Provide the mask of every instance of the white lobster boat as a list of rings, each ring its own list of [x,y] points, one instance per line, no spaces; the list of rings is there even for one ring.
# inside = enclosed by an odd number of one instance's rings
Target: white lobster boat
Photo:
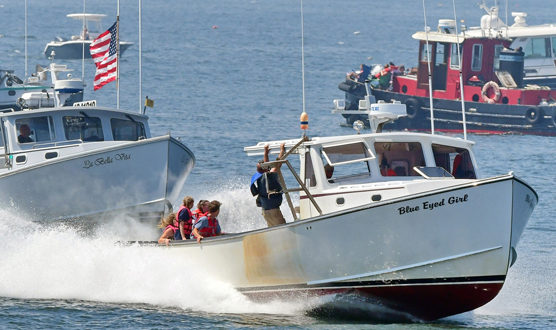
[[[0,113],[0,206],[4,209],[11,209],[33,220],[47,221],[73,219],[78,218],[100,220],[104,217],[127,214],[135,219],[156,222],[164,212],[171,208],[171,203],[177,200],[186,178],[194,164],[195,158],[191,151],[179,141],[169,135],[154,137],[150,133],[147,116],[137,113],[100,107],[92,100],[71,106],[45,107]],[[21,137],[24,125],[30,133],[26,138]]]
[[[516,245],[538,200],[537,192],[512,173],[488,178],[479,178],[478,167],[472,152],[473,142],[454,137],[405,132],[381,133],[381,124],[406,112],[403,104],[388,104],[395,114],[385,114],[379,104],[369,110],[373,118],[382,117],[372,125],[379,133],[262,142],[244,149],[248,155],[261,155],[267,143],[275,154],[284,141],[288,150],[286,157],[292,153],[299,154],[300,168],[298,173],[286,159],[269,162],[266,167],[282,162],[290,169],[299,187],[283,190],[296,221],[274,227],[204,239],[199,245],[195,240],[170,242],[168,252],[179,258],[187,258],[189,264],[201,264],[220,280],[230,283],[241,292],[255,299],[291,299],[330,294],[353,295],[418,319],[431,320],[472,310],[491,301],[501,289],[509,268],[516,259]],[[289,195],[299,190],[299,209],[294,206]],[[334,173],[328,178],[324,168],[327,164],[334,167]]]

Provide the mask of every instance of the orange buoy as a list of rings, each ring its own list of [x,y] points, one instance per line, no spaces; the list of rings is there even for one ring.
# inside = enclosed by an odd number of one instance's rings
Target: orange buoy
[[[308,128],[308,114],[305,112],[303,112],[300,117],[300,128],[303,130],[307,130]]]

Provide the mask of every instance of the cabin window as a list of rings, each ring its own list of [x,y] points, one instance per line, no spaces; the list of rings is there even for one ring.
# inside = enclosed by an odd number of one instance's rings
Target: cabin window
[[[494,70],[499,70],[500,66],[500,54],[503,48],[503,45],[495,45],[494,48]]]
[[[421,62],[428,62],[430,54],[432,54],[432,43],[427,43],[429,44],[424,43],[421,52]]]
[[[460,63],[458,55],[458,44],[451,44],[451,49],[450,64],[450,68],[455,69],[459,69],[460,67]],[[461,57],[461,45],[459,45],[460,55]]]
[[[311,187],[317,186],[316,185],[316,179],[312,162],[312,158],[310,154],[310,150],[308,150],[305,154],[305,160],[304,158],[305,164],[305,173],[304,171],[305,179],[305,184]]]
[[[524,58],[540,58],[551,57],[550,49],[549,40],[548,38],[531,38],[526,42],[524,50]]]
[[[474,71],[481,71],[482,65],[482,61],[483,45],[481,44],[475,44],[473,45],[472,58],[472,65],[471,69]]]
[[[331,182],[337,182],[348,178],[366,176],[370,176],[371,172],[368,160],[374,159],[374,157],[363,142],[359,142],[357,143],[346,144],[340,145],[323,147],[322,154],[324,164],[328,165],[325,171],[331,174],[326,177]]]
[[[73,140],[80,139],[84,141],[104,141],[104,139],[101,122],[100,118],[94,117],[72,116],[63,116],[63,123],[66,140]]]
[[[552,37],[551,39],[552,55],[553,57],[556,56],[556,37]]]
[[[456,179],[461,178],[468,178],[475,179],[476,175],[471,158],[469,150],[462,148],[458,148],[451,146],[433,144],[432,147],[435,160],[436,166],[445,168],[443,169],[452,174]]]
[[[18,143],[26,143],[43,142],[47,142],[55,140],[55,135],[53,121],[51,117],[47,116],[43,116],[41,117],[34,117],[30,118],[18,119],[15,121],[18,139]]]
[[[376,142],[374,145],[376,154],[378,155],[381,172],[382,176],[419,176],[419,174],[413,170],[413,167],[418,166],[425,166],[424,156],[421,144],[417,142]]]
[[[134,121],[113,118],[111,121],[112,131],[113,137],[115,141],[121,140],[128,141],[136,141],[142,139],[146,137],[145,130],[143,123],[138,122]]]

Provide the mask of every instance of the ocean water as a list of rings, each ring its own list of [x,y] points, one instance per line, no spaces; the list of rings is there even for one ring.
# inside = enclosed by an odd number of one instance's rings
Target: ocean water
[[[384,316],[379,308],[368,307],[373,319],[342,318],[336,315],[317,315],[313,311],[329,301],[329,297],[303,302],[282,302],[252,303],[228,284],[214,281],[200,266],[168,258],[162,249],[117,246],[114,241],[135,239],[154,240],[160,234],[155,226],[138,224],[131,219],[113,219],[87,234],[64,224],[48,225],[31,223],[13,210],[0,210],[0,328],[212,328],[216,327],[245,328],[255,327],[420,329],[441,328],[478,328],[535,329],[556,328],[556,217],[553,161],[556,139],[552,137],[471,135],[483,177],[513,171],[537,190],[540,200],[518,246],[518,257],[500,294],[488,304],[471,312],[428,323],[399,323]],[[218,199],[224,203],[220,217],[224,231],[232,232],[263,227],[264,223],[247,188],[256,160],[245,156],[242,147],[266,140],[300,137],[299,118],[302,108],[300,2],[291,0],[144,1],[143,6],[142,95],[156,100],[154,109],[147,109],[153,136],[171,132],[195,152],[198,161],[182,192],[198,199]],[[343,118],[330,112],[333,98],[344,98],[337,86],[346,73],[365,63],[416,64],[417,42],[410,35],[424,27],[422,1],[305,0],[304,5],[306,110],[310,119],[309,136],[351,134],[353,129],[341,126]],[[59,0],[52,2],[28,0],[28,71],[33,73],[35,64],[48,65],[43,53],[44,45],[58,35],[78,34],[80,23],[65,18],[65,14],[83,12],[82,1]],[[121,40],[136,42],[121,58],[121,108],[140,110],[138,56],[138,1],[121,1]],[[14,69],[19,76],[24,76],[24,1],[0,0],[0,67]],[[510,1],[510,11],[527,11],[530,24],[553,23],[554,1]],[[87,85],[85,97],[106,106],[116,106],[116,91],[113,83],[93,93],[94,64],[86,60],[84,74]],[[426,22],[434,29],[439,18],[453,18],[452,1],[426,1]],[[470,26],[477,26],[483,12],[476,3],[456,1],[458,18]],[[87,12],[107,14],[105,29],[115,20],[116,1],[98,0],[87,2]],[[81,60],[57,61],[75,68],[74,75],[81,75]]]

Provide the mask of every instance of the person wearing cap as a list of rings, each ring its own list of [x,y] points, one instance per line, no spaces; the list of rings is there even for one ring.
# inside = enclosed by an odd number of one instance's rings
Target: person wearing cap
[[[205,216],[201,217],[195,224],[192,231],[191,236],[192,239],[196,239],[199,244],[201,241],[204,237],[218,236],[223,234],[219,223],[217,217],[219,214],[221,203],[216,200],[212,200],[209,205],[209,213]]]
[[[252,176],[250,189],[253,196],[257,196],[256,202],[258,207],[262,207],[262,214],[267,223],[268,227],[277,226],[286,222],[280,208],[282,201],[282,188],[279,181],[278,171],[282,163],[277,164],[270,170],[262,168],[261,163],[267,163],[269,160],[269,145],[267,144],[264,148],[264,153],[263,160],[257,163],[257,172]],[[285,152],[285,145],[283,142],[280,146],[280,151],[278,159],[282,158]]]

